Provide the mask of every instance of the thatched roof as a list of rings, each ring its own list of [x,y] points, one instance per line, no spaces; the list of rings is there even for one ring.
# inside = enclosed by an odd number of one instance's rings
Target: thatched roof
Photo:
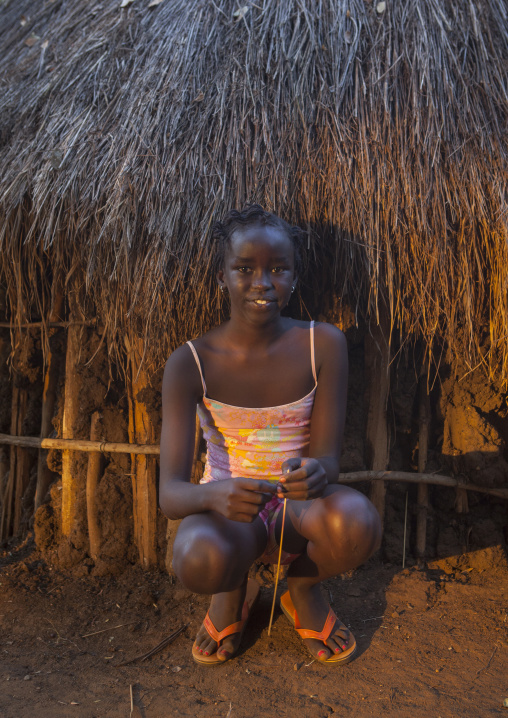
[[[310,261],[325,296],[331,292],[364,314],[372,312],[381,293],[387,296],[393,319],[405,335],[421,336],[430,346],[437,336],[474,363],[501,361],[508,377],[508,206],[507,202],[508,14],[505,0],[480,0],[458,3],[453,0],[345,0],[244,0],[171,0],[98,3],[94,0],[4,0],[0,5],[0,186],[2,273],[9,288],[11,305],[33,317],[46,311],[49,281],[45,272],[84,268],[87,289],[114,345],[117,330],[132,320],[149,337],[152,356],[159,362],[175,343],[216,321],[219,301],[209,282],[209,224],[226,209],[254,200],[309,228]]]

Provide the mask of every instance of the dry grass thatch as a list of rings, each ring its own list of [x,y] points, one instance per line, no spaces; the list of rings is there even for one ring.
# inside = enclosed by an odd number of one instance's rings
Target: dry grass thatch
[[[375,311],[381,294],[387,299],[393,322],[407,335],[421,336],[430,347],[436,338],[444,339],[455,353],[508,377],[508,207],[507,203],[508,13],[505,0],[389,0],[380,4],[364,0],[246,0],[245,5],[229,0],[136,0],[122,9],[119,4],[79,0],[4,0],[0,5],[0,150],[1,272],[8,289],[10,312],[20,321],[47,316],[52,276],[82,276],[86,293],[99,313],[111,348],[118,345],[119,331],[145,331],[153,361],[160,363],[173,345],[215,323],[220,305],[210,272],[209,226],[225,209],[255,200],[309,229],[309,261],[323,291],[334,293],[365,314]]]

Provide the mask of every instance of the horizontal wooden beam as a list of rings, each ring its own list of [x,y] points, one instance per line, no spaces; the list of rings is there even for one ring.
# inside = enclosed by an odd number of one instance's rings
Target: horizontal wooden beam
[[[159,455],[161,448],[157,445],[146,445],[130,443],[107,442],[73,439],[25,437],[0,434],[0,444],[23,446],[30,448],[69,450],[92,452],[141,454],[150,455]],[[339,474],[339,483],[344,484],[383,480],[454,487],[458,487],[465,490],[478,492],[508,499],[508,488],[492,488],[464,482],[458,478],[437,474],[396,471],[369,471],[343,473]]]
[[[444,475],[412,472],[392,471],[374,471],[364,471],[347,473],[339,475],[339,483],[343,483],[347,484],[368,481],[386,480],[422,484],[428,484],[455,487],[459,487],[463,489],[488,494],[502,498],[508,499],[508,489],[484,487],[479,485],[468,483],[464,483],[461,479]]]
[[[125,443],[96,441],[75,439],[49,438],[41,439],[37,437],[23,437],[0,434],[0,444],[7,444],[32,448],[68,450],[89,452],[120,453],[141,454],[158,455],[160,450],[158,445],[145,445]]]
[[[477,491],[482,494],[489,494],[492,496],[497,496],[502,499],[508,499],[508,489],[492,489],[487,486],[480,486],[477,484],[466,484],[461,479],[450,476],[443,476],[443,474],[420,474],[416,472],[406,471],[354,471],[349,474],[339,474],[339,484],[355,484],[361,481],[403,481],[412,484],[432,484],[435,486],[457,486],[468,491]]]
[[[48,328],[67,328],[70,326],[94,326],[98,323],[96,319],[88,320],[75,322],[69,321],[56,321],[44,322],[40,321],[23,323],[19,324],[6,322],[0,322],[0,328],[13,329],[26,329],[47,327]]]

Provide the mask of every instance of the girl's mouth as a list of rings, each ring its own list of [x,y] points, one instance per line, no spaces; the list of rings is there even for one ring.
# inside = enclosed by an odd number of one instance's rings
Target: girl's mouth
[[[274,299],[260,298],[259,299],[255,299],[251,300],[253,304],[254,304],[259,307],[266,307],[276,302],[275,301]]]

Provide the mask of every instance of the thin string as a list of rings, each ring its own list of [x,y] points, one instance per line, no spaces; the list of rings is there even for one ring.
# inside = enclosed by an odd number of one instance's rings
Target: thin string
[[[278,584],[280,568],[281,560],[284,527],[285,523],[286,505],[287,500],[288,499],[284,498],[283,512],[281,532],[280,539],[278,560],[276,576],[273,598],[268,630],[268,636],[270,636],[271,629],[273,618]]]

